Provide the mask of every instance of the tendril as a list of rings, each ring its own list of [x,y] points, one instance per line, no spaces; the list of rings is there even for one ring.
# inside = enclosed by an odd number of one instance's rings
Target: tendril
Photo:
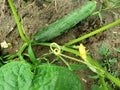
[[[50,46],[51,51],[56,55],[60,55],[61,54],[61,50],[60,46],[56,43],[51,43]]]

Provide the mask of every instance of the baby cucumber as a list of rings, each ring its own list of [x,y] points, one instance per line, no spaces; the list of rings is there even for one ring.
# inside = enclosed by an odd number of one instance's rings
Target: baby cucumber
[[[96,2],[94,1],[87,1],[89,2],[85,3],[86,4],[81,7],[81,8],[74,11],[62,18],[63,19],[58,20],[55,22],[39,30],[33,37],[33,42],[43,42],[48,41],[60,35],[69,30],[69,28],[73,27],[74,26],[81,21],[91,15],[94,10],[95,10],[96,6]]]

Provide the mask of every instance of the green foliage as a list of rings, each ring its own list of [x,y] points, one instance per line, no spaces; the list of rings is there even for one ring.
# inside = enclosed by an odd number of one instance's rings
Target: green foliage
[[[91,90],[103,90],[100,85],[96,84],[95,84],[91,86]],[[108,85],[108,90],[115,90],[109,86]]]
[[[96,84],[91,86],[91,90],[102,90],[99,85]]]
[[[39,66],[33,70],[31,65],[23,61],[13,61],[5,65],[0,68],[0,90],[83,90],[82,84],[78,77],[72,72],[67,69],[66,69],[62,67],[52,65],[48,64],[44,64]],[[33,71],[35,72],[32,72]]]
[[[101,65],[102,65],[103,68],[107,71],[111,73],[111,75],[115,76],[113,77],[118,77],[119,75],[119,71],[117,70],[115,70],[115,68],[118,61],[118,58],[110,58],[110,56],[111,52],[110,52],[109,48],[108,48],[104,45],[102,44],[99,49],[99,54],[104,57],[105,57]],[[116,86],[115,87],[114,83],[107,82],[109,86],[110,88],[111,86],[110,90],[113,90],[112,87],[115,88]],[[119,49],[117,48],[112,48],[116,51],[119,52]],[[115,67],[113,67],[114,65]]]
[[[118,8],[119,10],[120,6],[120,0],[100,0],[101,3],[99,7],[99,10],[93,13],[93,15],[97,14],[99,17],[102,24],[103,19],[102,15],[102,11],[104,11],[111,12],[114,16],[116,20],[119,19],[119,13],[115,12],[114,8],[115,9]]]
[[[69,64],[69,66],[70,66],[72,70],[78,70],[87,69],[89,67],[86,67],[86,65],[72,64]]]
[[[116,52],[120,53],[120,49],[118,48],[113,48]]]
[[[3,59],[4,58],[0,57],[0,68],[3,64]]]
[[[37,68],[35,72],[35,74],[33,82],[32,90],[83,90],[82,85],[78,77],[70,71],[69,70],[62,67],[55,66],[48,64],[43,64],[45,65],[41,65],[38,67]]]
[[[102,1],[104,4],[103,8],[107,8],[108,10],[108,8],[113,9],[118,6],[120,5],[120,1],[118,0],[102,0]]]
[[[111,53],[109,49],[110,48],[108,48],[104,45],[102,44],[99,49],[99,54],[102,56],[109,56]]]
[[[88,76],[89,78],[94,79],[99,79],[99,75],[91,75],[93,76],[89,75]]]
[[[8,0],[8,2],[12,10],[18,27],[19,33],[21,37],[27,44],[23,45],[23,46],[17,54],[13,54],[10,58],[8,54],[7,58],[10,60],[16,57],[18,57],[20,61],[13,61],[9,63],[8,63],[0,68],[0,90],[49,90],[83,90],[82,84],[78,77],[72,72],[69,70],[65,68],[58,66],[56,66],[49,64],[38,65],[38,58],[37,60],[32,49],[31,41],[24,35],[23,30],[21,25],[15,8],[12,2],[12,0]],[[71,27],[72,27],[80,21],[84,19],[90,15],[95,8],[96,7],[96,3],[95,1],[91,1],[82,7],[79,13],[78,12],[78,11],[72,13],[67,16],[59,21],[57,21],[54,23],[42,29],[32,40],[36,42],[48,41],[57,36],[58,36],[64,32],[65,32]],[[101,67],[94,59],[90,58],[85,58],[86,62],[77,59],[73,57],[66,56],[68,58],[86,64],[90,69],[94,71],[95,70],[98,75],[95,76],[97,77],[91,77],[95,79],[102,75],[113,82],[117,85],[120,86],[120,80],[112,76],[113,75],[118,75],[118,73],[117,72],[110,74]],[[102,16],[101,11],[104,10],[110,10],[114,8],[119,8],[116,6],[119,6],[120,2],[119,0],[100,0],[104,2],[105,7],[100,7],[100,10],[96,12],[100,18],[101,22],[102,20]],[[69,42],[65,45],[70,45],[77,42],[94,35],[107,29],[120,23],[120,20],[119,20],[92,32],[69,43]],[[116,63],[116,59],[108,59],[107,57],[111,54],[108,48],[103,45],[100,48],[100,55],[106,57],[106,62],[104,63],[108,65],[108,69],[110,70],[110,64],[112,64]],[[66,55],[60,53],[61,60],[67,65],[69,69],[72,68],[72,70],[78,69],[79,70],[84,69],[87,67],[80,65],[72,65],[70,66],[68,62],[67,62],[61,57]],[[101,86],[96,85],[92,85],[92,90],[97,90],[101,89],[102,86],[105,87],[106,85],[105,80],[104,80]],[[79,55],[79,51],[74,50],[70,48],[65,49],[64,44],[64,50],[77,55]],[[27,64],[29,63],[25,62],[24,55],[28,56],[32,63],[33,64]],[[22,54],[26,47],[28,47],[28,53],[26,54]],[[44,0],[48,2],[54,1],[52,0]],[[44,59],[48,60],[50,60],[45,57],[47,56],[43,56]],[[111,6],[112,4],[111,8],[108,3],[108,6],[107,4],[109,1]],[[111,12],[115,15],[117,14],[112,11]],[[29,0],[24,0],[22,1],[26,2]],[[58,58],[54,60],[52,61],[58,60]],[[75,53],[72,52],[77,51]]]
[[[33,76],[33,74],[30,69],[31,67],[29,64],[22,61],[23,62],[13,61],[1,67],[0,70],[1,74],[0,72],[0,90],[29,90],[29,88],[30,88]]]
[[[109,60],[108,60],[111,65],[117,63],[118,59],[117,61],[117,58],[109,58]]]
[[[28,55],[30,59],[34,64],[38,64],[38,60],[36,58],[32,49],[31,43],[30,45],[29,43],[28,50]]]

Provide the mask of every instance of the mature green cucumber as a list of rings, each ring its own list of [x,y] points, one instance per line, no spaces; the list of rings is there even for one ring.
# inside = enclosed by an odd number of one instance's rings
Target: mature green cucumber
[[[67,15],[61,19],[56,21],[56,22],[53,23],[39,30],[33,37],[33,42],[43,42],[48,41],[56,37],[69,30],[69,28],[70,28],[76,25],[77,23],[91,15],[94,10],[95,10],[96,6],[96,2],[94,1],[89,1],[79,9],[76,10]]]

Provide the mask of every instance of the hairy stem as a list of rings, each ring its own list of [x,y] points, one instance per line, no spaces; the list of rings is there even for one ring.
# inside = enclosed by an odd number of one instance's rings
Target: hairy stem
[[[107,78],[117,85],[118,86],[120,87],[120,80],[117,78],[116,78],[109,73],[107,71],[105,74],[106,78]]]
[[[96,30],[85,35],[71,41],[65,44],[65,46],[68,46],[76,43],[81,41],[82,40],[83,40],[92,36],[96,34],[104,31],[107,30],[107,29],[117,25],[120,24],[120,19],[116,21],[107,25],[100,28]]]
[[[108,90],[106,83],[104,79],[105,78],[100,76],[99,79],[100,77],[100,81],[102,85],[102,89],[104,90]]]
[[[18,17],[17,12],[13,3],[12,0],[8,0],[8,2],[13,13],[15,20],[17,24],[18,30],[21,37],[24,41],[28,43],[29,41],[29,39],[24,35],[23,30],[21,25],[20,20]]]

